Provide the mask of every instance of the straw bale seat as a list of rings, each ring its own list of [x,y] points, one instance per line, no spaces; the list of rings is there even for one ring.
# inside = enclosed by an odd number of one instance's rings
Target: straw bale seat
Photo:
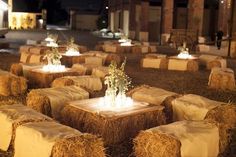
[[[210,70],[215,67],[227,68],[227,63],[225,58],[224,60],[221,56],[209,55],[200,55],[199,58],[199,64],[205,66],[206,66],[207,69]]]
[[[29,71],[35,69],[41,68],[44,66],[41,64],[31,64],[17,63],[13,63],[11,66],[10,71],[11,73],[17,76],[23,76],[27,78],[28,76]]]
[[[141,45],[139,46],[133,46],[132,49],[132,53],[148,53],[149,51],[149,46]]]
[[[103,86],[100,78],[93,76],[65,76],[67,77],[63,77],[55,79],[52,84],[52,87],[61,87],[74,85],[82,87],[91,91],[101,91]]]
[[[102,79],[104,79],[106,75],[107,76],[109,73],[109,68],[104,66],[100,66],[102,67],[97,67],[92,69],[92,74],[90,75],[98,77]]]
[[[77,130],[71,128],[60,124],[55,122],[38,122],[36,123],[30,123],[24,124],[20,126],[16,129],[15,148],[15,157],[63,157],[61,156],[68,157],[105,157],[105,153],[103,143],[101,139],[93,135],[89,134],[83,134]]]
[[[199,157],[217,157],[219,152],[219,132],[218,127],[216,124],[203,121],[182,121],[164,125],[140,132],[138,136],[134,140],[134,148],[136,157],[190,157],[194,156]]]
[[[20,62],[22,63],[33,64],[37,64],[44,63],[47,62],[43,59],[44,57],[44,55],[36,54],[31,54],[26,52],[22,52],[20,55]]]
[[[235,82],[234,71],[232,69],[228,68],[213,68],[211,71],[209,78],[208,85],[211,88],[215,89],[228,90],[226,89],[230,90],[234,90],[235,88]]]
[[[161,106],[148,105],[147,103],[134,102],[134,105],[131,107],[122,108],[115,111],[107,109],[103,109],[99,104],[102,98],[95,98],[91,99],[71,102],[62,111],[61,121],[65,124],[72,127],[82,131],[82,132],[86,132],[95,134],[101,136],[104,140],[105,145],[110,146],[114,144],[118,144],[122,142],[128,142],[129,140],[137,135],[139,131],[145,129],[164,124],[166,123],[165,116],[163,111],[163,107]]]
[[[76,86],[66,86],[64,87],[51,88],[39,89],[31,90],[27,97],[26,102],[27,100],[27,106],[36,110],[37,111],[52,117],[56,118],[60,117],[60,113],[64,106],[66,106],[66,103],[70,101],[76,100],[87,99],[89,98],[89,93],[85,90],[83,88]]]
[[[196,61],[192,59],[183,59],[173,58],[169,58],[168,61],[168,70],[172,70],[185,71],[191,71],[193,72],[198,71],[199,66],[197,61]]]
[[[141,67],[145,68],[149,68],[162,69],[167,69],[168,67],[168,59],[160,57],[158,58],[145,57],[147,58],[143,58],[141,61]]]
[[[11,96],[9,95],[17,96],[25,93],[27,89],[27,80],[25,78],[17,76],[6,71],[0,70],[0,94],[4,96]]]
[[[0,128],[0,149],[4,151],[6,151],[11,147],[13,147],[14,140],[15,138],[15,134],[16,128],[20,126],[21,125],[31,122],[51,121],[53,120],[48,117],[43,115],[23,105],[19,104],[15,104],[11,105],[8,105],[0,106],[0,119],[1,123]]]

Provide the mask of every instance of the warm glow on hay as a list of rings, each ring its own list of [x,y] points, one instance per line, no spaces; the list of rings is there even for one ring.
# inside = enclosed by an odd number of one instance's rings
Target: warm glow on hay
[[[64,65],[44,65],[42,69],[44,72],[62,72],[66,71],[66,69]]]
[[[177,57],[181,59],[192,59],[193,58],[192,55],[191,55],[186,51],[182,51],[184,52],[179,53]]]
[[[70,49],[66,51],[65,55],[68,56],[80,56],[80,52],[73,49]]]
[[[118,96],[114,99],[116,100],[112,100],[112,97],[106,96],[104,96],[104,97],[100,99],[99,105],[99,109],[102,111],[118,111],[118,112],[123,110],[127,110],[125,109],[132,107],[134,103],[132,99],[129,97],[124,96],[126,95],[121,96],[123,95],[116,95]],[[112,101],[115,101],[114,105],[112,105]]]

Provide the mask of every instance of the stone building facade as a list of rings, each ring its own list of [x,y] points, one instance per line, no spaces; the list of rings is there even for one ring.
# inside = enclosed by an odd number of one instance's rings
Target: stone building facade
[[[143,41],[159,41],[167,36],[171,33],[172,29],[187,29],[196,30],[198,33],[198,35],[210,39],[218,30],[222,30],[225,36],[229,36],[230,32],[229,26],[233,23],[231,18],[233,5],[233,0],[160,0],[156,0],[156,4],[153,5],[152,0],[109,0],[109,28],[113,31],[121,30],[128,36],[132,39]],[[234,15],[234,24],[233,31],[236,32],[236,15]],[[236,8],[233,14],[236,14]]]

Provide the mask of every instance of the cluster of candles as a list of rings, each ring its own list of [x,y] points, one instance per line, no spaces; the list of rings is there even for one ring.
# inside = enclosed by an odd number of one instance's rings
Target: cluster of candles
[[[54,41],[55,40],[49,37],[48,37],[44,40],[47,42],[46,46],[53,47],[58,47],[58,44]]]
[[[80,52],[74,49],[70,49],[66,51],[65,55],[68,56],[80,56]]]
[[[66,69],[64,65],[57,65],[47,64],[49,65],[44,65],[42,69],[43,71],[48,72],[64,72]]]

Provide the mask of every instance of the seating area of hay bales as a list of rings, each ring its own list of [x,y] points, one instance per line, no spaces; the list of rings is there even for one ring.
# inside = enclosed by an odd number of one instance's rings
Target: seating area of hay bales
[[[25,112],[19,115],[26,118],[18,120],[18,115],[9,117],[16,121],[18,130],[13,130],[16,150],[12,145],[5,154],[12,153],[16,156],[30,157],[39,155],[47,157],[51,156],[58,157],[62,154],[75,157],[86,156],[138,157],[161,156],[180,156],[184,154],[188,156],[195,154],[202,156],[207,152],[209,156],[226,156],[231,153],[234,145],[234,130],[236,126],[236,102],[234,88],[231,83],[221,83],[233,88],[220,88],[216,90],[208,87],[207,83],[210,75],[209,69],[215,69],[212,67],[219,67],[223,68],[228,60],[224,58],[218,58],[209,60],[204,58],[190,59],[178,59],[163,51],[156,45],[149,43],[133,42],[134,46],[126,46],[116,49],[116,53],[104,52],[104,45],[115,45],[120,43],[112,40],[112,43],[99,43],[97,49],[84,52],[77,56],[62,56],[60,64],[70,69],[74,73],[63,74],[66,72],[45,72],[41,71],[48,61],[42,61],[42,56],[38,58],[34,55],[45,55],[45,48],[24,47],[25,51],[30,51],[30,57],[21,55],[11,67],[11,72],[15,77],[25,79],[25,84],[29,86],[20,95],[0,96],[0,120],[24,107],[28,115],[24,117]],[[126,63],[124,70],[132,80],[131,89],[127,91],[126,96],[132,100],[133,105],[123,108],[107,109],[104,102],[107,94],[107,79],[112,73],[110,63],[117,62],[117,68],[122,69],[122,63],[125,59]],[[43,113],[46,118],[42,120],[31,120],[35,109],[38,114]],[[230,80],[235,81],[234,65],[227,63],[228,67],[232,68]],[[13,105],[4,108],[4,112],[1,117],[1,107],[4,103]],[[3,124],[2,135],[6,134],[6,129]],[[28,151],[28,145],[32,145],[32,151]],[[25,105],[17,106],[18,101]],[[14,125],[7,122],[7,126]],[[39,74],[33,74],[36,70]],[[122,77],[127,77],[118,73]],[[228,102],[232,99],[232,104]],[[9,80],[14,81],[11,77]]]

